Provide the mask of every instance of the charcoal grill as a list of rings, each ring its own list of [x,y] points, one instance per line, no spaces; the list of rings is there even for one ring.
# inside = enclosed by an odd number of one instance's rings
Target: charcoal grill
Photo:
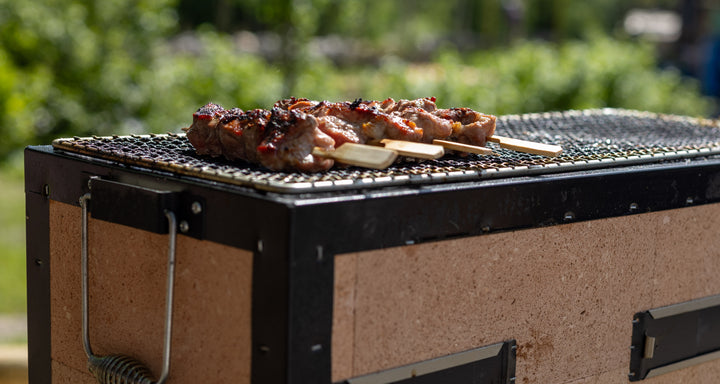
[[[563,155],[552,158],[509,151],[488,143],[497,155],[447,155],[437,160],[402,159],[383,171],[340,166],[323,173],[274,172],[249,164],[196,155],[183,134],[67,138],[26,149],[27,252],[30,383],[93,382],[86,363],[82,332],[86,331],[97,356],[127,356],[156,375],[167,370],[162,356],[169,355],[168,381],[175,384],[204,382],[237,383],[572,383],[584,380],[612,383],[646,380],[651,384],[711,380],[720,377],[720,235],[720,128],[717,121],[628,110],[602,109],[498,117],[497,134],[563,146]],[[166,285],[168,236],[177,229],[174,250],[176,265],[172,311],[172,349],[163,354]],[[89,329],[83,326],[81,251],[87,240],[87,280]]]

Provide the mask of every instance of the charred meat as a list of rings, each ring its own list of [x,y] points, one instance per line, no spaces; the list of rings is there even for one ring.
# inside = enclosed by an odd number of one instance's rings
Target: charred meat
[[[496,116],[482,114],[467,108],[438,109],[433,98],[395,101],[389,98],[381,102],[357,100],[350,102],[313,101],[306,99],[291,98],[276,102],[271,110],[260,109],[244,111],[237,108],[226,110],[215,104],[207,104],[194,113],[192,125],[186,129],[188,139],[200,155],[223,156],[230,160],[239,159],[260,164],[272,170],[298,170],[304,172],[314,172],[326,170],[333,166],[333,160],[312,155],[313,147],[331,150],[346,142],[363,143],[381,140],[385,138],[410,141],[431,143],[433,139],[453,140],[474,145],[485,145],[487,138],[494,133]]]

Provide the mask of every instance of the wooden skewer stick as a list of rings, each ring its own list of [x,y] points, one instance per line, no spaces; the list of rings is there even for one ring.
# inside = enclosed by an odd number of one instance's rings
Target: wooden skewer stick
[[[430,144],[405,141],[388,139],[383,139],[379,142],[387,149],[396,151],[399,155],[404,156],[426,159],[436,159],[442,157],[444,154],[444,150],[443,146]]]
[[[521,152],[534,154],[553,157],[562,153],[562,147],[557,145],[552,145],[522,140],[501,136],[495,135],[488,137],[488,141],[500,144],[501,147]]]
[[[485,147],[473,145],[465,144],[451,141],[435,139],[433,141],[434,144],[440,145],[447,149],[452,150],[469,153],[484,155],[494,155],[495,153],[490,149]]]
[[[321,157],[331,158],[341,163],[375,169],[384,169],[391,165],[397,157],[398,153],[390,149],[374,146],[351,143],[344,143],[334,150],[330,151],[317,147],[313,148],[312,154]]]

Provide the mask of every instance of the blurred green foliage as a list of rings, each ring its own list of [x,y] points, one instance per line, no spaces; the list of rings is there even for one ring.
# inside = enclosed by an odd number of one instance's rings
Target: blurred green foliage
[[[167,0],[108,0],[101,2],[73,0],[40,0],[29,2],[0,0],[0,137],[0,159],[26,144],[45,143],[62,136],[176,131],[190,123],[192,111],[208,101],[245,108],[268,107],[275,100],[291,95],[321,99],[338,99],[437,96],[441,106],[466,106],[497,114],[611,106],[698,115],[709,113],[709,103],[699,96],[697,86],[674,72],[657,70],[652,47],[638,42],[620,42],[591,31],[611,28],[610,21],[575,9],[601,9],[600,15],[616,15],[619,11],[608,6],[623,2],[592,0],[591,4],[554,0],[555,6],[539,9],[536,1],[527,1],[523,28],[573,37],[585,34],[586,40],[530,41],[521,39],[469,52],[466,46],[442,40],[421,60],[406,51],[419,51],[434,36],[464,36],[465,32],[502,42],[510,19],[492,16],[503,12],[498,1],[451,0],[447,2],[409,1],[398,3],[375,0],[294,0],[250,1],[242,6],[232,0],[217,0],[203,12],[188,13],[188,2]],[[372,56],[368,62],[340,64],[306,51],[311,36],[334,33],[368,42]],[[243,26],[267,29],[280,37],[279,57],[240,51],[234,36],[204,22],[225,19],[225,29]],[[182,36],[190,39],[191,48],[182,48]],[[580,32],[581,20],[590,21]],[[380,48],[372,46],[372,42],[383,42]],[[195,28],[183,33],[182,26]],[[187,20],[197,14],[198,20]]]
[[[26,304],[25,243],[25,220],[22,169],[22,156],[13,156],[8,161],[0,165],[0,228],[3,228],[0,232],[0,314],[7,313],[20,313],[25,312]]]
[[[638,43],[620,42],[602,37],[596,37],[584,42],[574,41],[559,45],[540,41],[525,42],[507,48],[484,51],[465,57],[453,50],[444,51],[431,63],[413,64],[391,59],[384,62],[377,69],[359,68],[337,71],[331,64],[319,65],[305,72],[298,86],[310,98],[350,99],[361,96],[373,99],[381,99],[389,96],[410,98],[434,95],[442,107],[465,106],[496,114],[506,114],[557,110],[613,107],[702,116],[706,115],[712,106],[711,102],[699,95],[698,85],[672,70],[656,71],[652,47]]]

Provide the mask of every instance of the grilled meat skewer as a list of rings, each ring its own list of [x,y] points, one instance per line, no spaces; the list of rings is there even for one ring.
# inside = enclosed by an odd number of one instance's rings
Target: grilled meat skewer
[[[314,172],[326,170],[333,166],[334,160],[312,154],[315,147],[328,152],[345,143],[364,143],[389,139],[429,143],[436,139],[450,140],[468,144],[483,146],[495,130],[495,116],[482,114],[467,108],[438,109],[433,98],[395,101],[389,98],[381,102],[375,101],[333,102],[291,98],[279,101],[269,111],[258,109],[245,112],[237,108],[226,110],[215,104],[207,104],[193,114],[193,124],[186,130],[188,138],[198,154],[216,157],[223,156],[231,160],[240,159],[260,164],[272,170],[296,170],[304,172]]]

